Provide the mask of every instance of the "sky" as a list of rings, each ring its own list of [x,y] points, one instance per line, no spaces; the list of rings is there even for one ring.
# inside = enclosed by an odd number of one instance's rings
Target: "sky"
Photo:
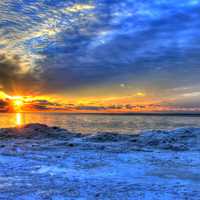
[[[11,100],[23,97],[24,109],[40,111],[114,112],[166,111],[200,112],[200,81],[199,77],[200,71],[200,0],[94,0],[0,0],[0,112],[9,110]]]

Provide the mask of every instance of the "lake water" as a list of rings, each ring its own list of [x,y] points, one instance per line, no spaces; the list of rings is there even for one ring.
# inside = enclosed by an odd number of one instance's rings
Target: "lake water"
[[[153,116],[119,115],[102,115],[76,114],[54,113],[0,113],[0,128],[10,127],[17,126],[30,123],[41,123],[46,124],[52,126],[57,126],[62,127],[74,132],[89,133],[94,133],[100,131],[106,132],[107,131],[111,132],[130,133],[134,133],[140,131],[154,129],[172,129],[180,127],[200,127],[200,117],[186,116]]]

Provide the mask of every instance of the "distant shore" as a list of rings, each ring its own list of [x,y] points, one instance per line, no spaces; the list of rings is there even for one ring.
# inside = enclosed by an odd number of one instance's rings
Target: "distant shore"
[[[193,116],[200,117],[200,113],[165,113],[151,112],[153,113],[147,112],[139,112],[135,113],[137,112],[133,113],[135,112],[121,113],[67,113],[67,112],[64,114],[70,114],[75,115],[77,114],[88,115],[86,114],[91,115],[130,115],[141,116],[139,115],[144,116],[188,116],[192,117]],[[62,114],[61,112],[60,114]]]
[[[51,111],[45,112],[41,112],[37,111],[39,112],[18,112],[19,113],[24,113],[24,114],[28,113],[35,114],[33,113],[39,114],[37,113],[46,114],[60,114],[77,115],[124,115],[147,116],[179,116],[200,117],[200,113],[192,112],[188,113],[190,112],[112,112],[114,113],[110,112],[49,112]],[[14,112],[0,112],[0,113],[4,114],[8,114],[10,113],[12,114],[17,112]]]

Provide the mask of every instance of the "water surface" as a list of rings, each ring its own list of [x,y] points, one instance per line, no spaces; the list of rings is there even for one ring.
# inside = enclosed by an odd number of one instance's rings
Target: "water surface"
[[[100,131],[106,132],[107,131],[125,133],[132,133],[145,130],[156,129],[172,129],[180,127],[200,127],[200,117],[188,116],[163,116],[127,115],[102,115],[76,114],[54,113],[0,113],[0,128],[11,127],[18,125],[21,125],[29,123],[41,123],[46,124],[52,126],[57,126],[62,127],[74,132],[89,133],[94,133]]]

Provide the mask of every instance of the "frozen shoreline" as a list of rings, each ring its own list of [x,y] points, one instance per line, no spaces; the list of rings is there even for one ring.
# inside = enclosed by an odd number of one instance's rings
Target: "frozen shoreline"
[[[0,129],[0,199],[12,200],[47,199],[59,200],[66,199],[155,199],[200,199],[200,174],[199,170],[200,162],[200,129],[196,128],[182,128],[169,131],[149,131],[136,135],[132,134],[102,133],[86,135],[71,133],[64,129],[37,124],[33,124],[20,128]]]

